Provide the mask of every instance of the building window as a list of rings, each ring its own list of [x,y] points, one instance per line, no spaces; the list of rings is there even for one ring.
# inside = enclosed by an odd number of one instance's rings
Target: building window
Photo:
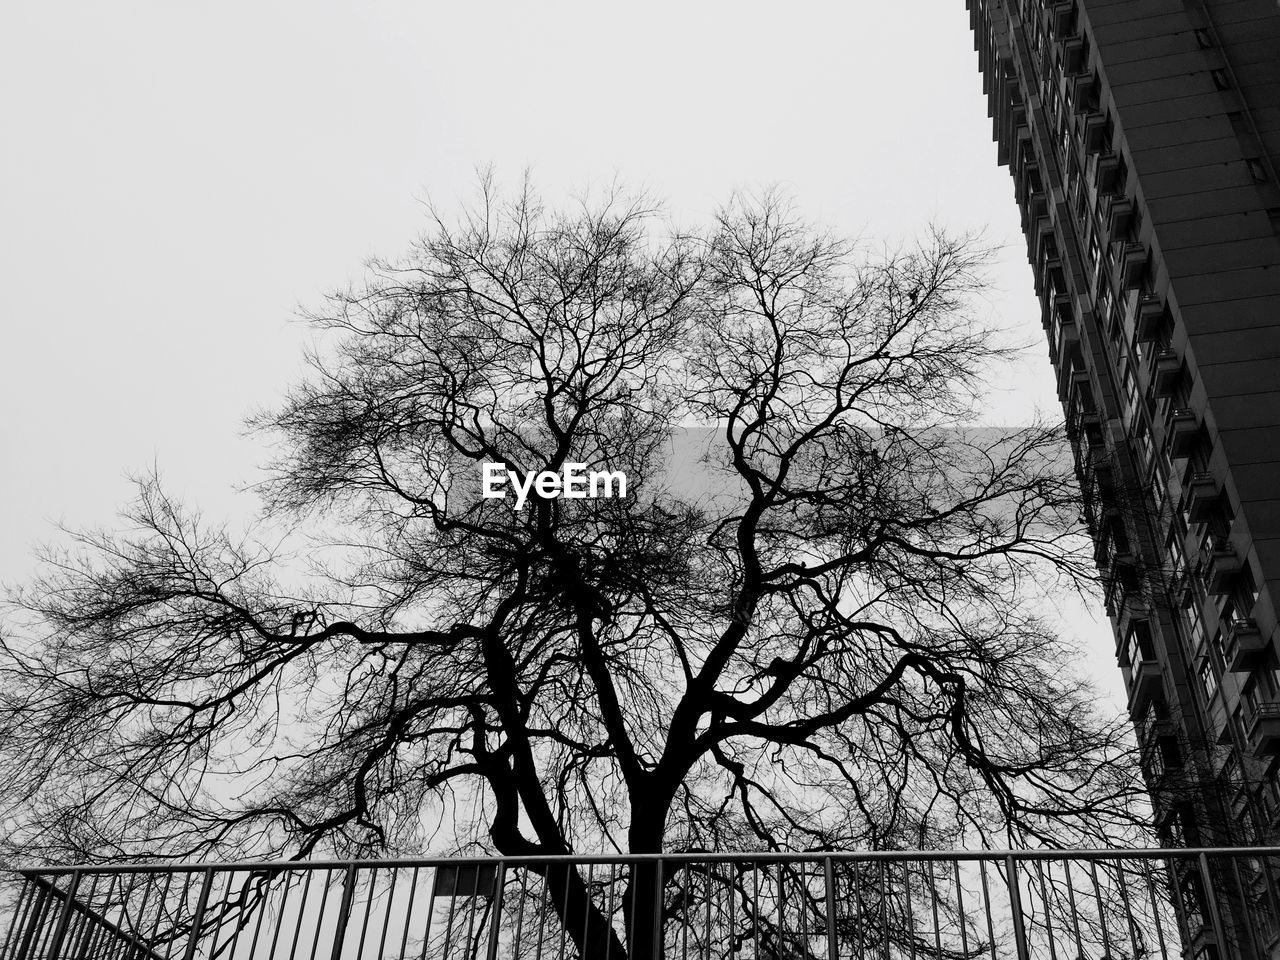
[[[1269,823],[1275,818],[1277,807],[1277,800],[1275,791],[1274,782],[1269,780],[1264,780],[1263,787],[1258,794],[1258,800],[1265,822]]]
[[[1203,689],[1206,695],[1206,699],[1211,700],[1218,690],[1218,681],[1210,661],[1207,657],[1201,661],[1198,671]]]
[[[1150,477],[1149,488],[1154,511],[1158,514],[1162,513],[1166,504],[1167,496],[1166,484],[1158,469],[1152,469]],[[1147,445],[1150,446],[1149,434],[1145,434],[1147,441]]]
[[[1122,331],[1123,323],[1119,311],[1112,311],[1114,300],[1109,284],[1103,283],[1099,292],[1098,299],[1099,315],[1104,316],[1109,316],[1113,328],[1118,324]]]
[[[1144,471],[1150,470],[1153,466],[1155,454],[1155,447],[1145,420],[1140,418],[1133,426],[1133,435],[1136,441],[1140,456],[1141,465]]]
[[[1189,872],[1182,881],[1181,888],[1181,897],[1184,915],[1190,928],[1189,933],[1194,936],[1204,924],[1204,903],[1200,877],[1198,872]]]
[[[1243,690],[1241,696],[1241,700],[1243,707],[1242,712],[1246,721],[1250,720],[1256,715],[1259,703],[1257,685],[1256,683],[1250,683]]]
[[[1121,517],[1115,516],[1111,525],[1111,535],[1115,553],[1128,553],[1130,549],[1130,545],[1124,521]]]
[[[1241,836],[1246,845],[1255,845],[1259,840],[1258,831],[1254,819],[1250,814],[1247,798],[1243,804],[1233,804],[1234,817],[1240,828]],[[1246,864],[1250,861],[1245,860]]]
[[[1240,777],[1240,765],[1237,755],[1233,753],[1226,760],[1223,764],[1221,773],[1219,777],[1219,781],[1225,783],[1234,783],[1239,781]]]
[[[1232,592],[1229,597],[1232,608],[1242,617],[1250,617],[1257,600],[1257,588],[1248,563],[1243,565]]]
[[[1242,692],[1241,697],[1246,722],[1251,722],[1262,703],[1271,703],[1275,698],[1276,682],[1270,671],[1261,670],[1254,673]]]
[[[1224,646],[1224,632],[1220,627],[1214,631],[1212,643],[1213,648],[1217,651],[1219,656],[1225,661],[1226,657]]]
[[[1231,715],[1231,723],[1233,730],[1241,743],[1247,743],[1248,739],[1247,730],[1243,705],[1238,705]]]
[[[1147,356],[1146,349],[1142,340],[1138,338],[1135,333],[1130,340],[1130,350],[1135,362],[1141,366]]]
[[[1188,637],[1190,642],[1190,649],[1194,651],[1200,648],[1204,641],[1204,628],[1197,610],[1193,608],[1186,611],[1185,617]]]
[[[1125,400],[1125,423],[1129,425],[1134,413],[1139,407],[1139,392],[1136,379],[1133,373],[1131,364],[1125,361],[1122,365],[1122,381]],[[1149,438],[1146,443],[1150,444]]]
[[[1130,627],[1126,651],[1127,664],[1130,668],[1134,668],[1142,662],[1155,660],[1154,645],[1148,621],[1143,620],[1133,621]]]
[[[1269,817],[1274,820],[1280,810],[1280,788],[1273,777],[1266,777],[1264,781],[1264,787],[1262,793],[1264,807],[1267,811]]]

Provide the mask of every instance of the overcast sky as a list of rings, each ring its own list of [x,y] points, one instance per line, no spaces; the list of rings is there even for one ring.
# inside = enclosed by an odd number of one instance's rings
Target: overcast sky
[[[616,176],[665,198],[677,219],[696,224],[733,188],[785,185],[809,214],[846,234],[907,236],[932,220],[956,229],[985,228],[1002,250],[992,314],[1036,346],[991,395],[991,420],[1015,423],[1056,404],[1008,171],[998,166],[963,0],[776,4],[726,3],[134,3],[10,2],[0,43],[0,233],[4,326],[1,360],[0,580],[13,583],[31,574],[31,546],[54,535],[50,523],[105,524],[131,491],[125,475],[158,463],[170,486],[220,516],[244,515],[254,503],[232,489],[255,479],[264,441],[243,435],[242,416],[275,400],[298,372],[308,330],[295,320],[297,307],[358,276],[367,256],[399,254],[423,225],[421,200],[428,196],[447,210],[472,191],[477,167],[491,164],[510,183],[528,166],[547,200]],[[1068,627],[1088,641],[1097,674],[1113,692],[1120,687],[1105,619],[1067,604]]]

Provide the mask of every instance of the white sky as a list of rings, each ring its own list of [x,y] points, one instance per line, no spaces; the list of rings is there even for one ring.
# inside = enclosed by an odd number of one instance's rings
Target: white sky
[[[906,236],[933,220],[956,229],[982,227],[1004,247],[992,313],[1036,346],[992,396],[992,419],[1011,423],[1056,406],[1008,170],[998,167],[963,1],[761,3],[418,2],[110,3],[9,0],[0,45],[0,411],[0,582],[19,582],[32,572],[31,546],[53,536],[52,522],[107,524],[131,490],[125,474],[158,463],[173,489],[203,504],[211,515],[245,515],[254,501],[231,490],[254,479],[265,448],[240,430],[245,413],[272,404],[298,372],[307,329],[294,320],[296,307],[359,275],[365,257],[400,254],[422,225],[421,197],[447,207],[471,192],[477,167],[493,163],[501,179],[513,182],[528,165],[547,199],[614,176],[666,198],[676,218],[694,223],[735,187],[786,185],[811,215],[848,234]],[[1065,604],[1067,627],[1088,642],[1094,672],[1113,695],[1121,688],[1104,616]]]

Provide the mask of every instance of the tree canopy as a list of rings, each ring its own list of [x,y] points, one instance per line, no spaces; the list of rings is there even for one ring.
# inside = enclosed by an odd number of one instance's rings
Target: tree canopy
[[[438,216],[403,258],[372,263],[362,284],[333,295],[309,317],[323,333],[308,375],[253,425],[278,437],[280,454],[263,485],[263,525],[241,536],[207,522],[147,477],[121,528],[76,534],[12,600],[0,661],[0,784],[10,856],[30,859],[488,850],[508,855],[713,849],[877,849],[1104,840],[1132,823],[1129,802],[1138,787],[1122,720],[1101,715],[1071,663],[1074,650],[1040,614],[1045,590],[1089,581],[1077,486],[1058,426],[980,429],[981,391],[1009,352],[979,311],[987,253],[975,239],[933,230],[912,246],[877,250],[810,227],[777,193],[733,198],[704,231],[678,232],[644,199],[617,191],[566,210],[547,210],[529,187],[505,197],[486,180],[479,200],[453,222]],[[627,474],[624,498],[482,497],[485,462],[523,474],[578,464]],[[712,485],[694,493],[671,480],[672,450],[693,434]]]

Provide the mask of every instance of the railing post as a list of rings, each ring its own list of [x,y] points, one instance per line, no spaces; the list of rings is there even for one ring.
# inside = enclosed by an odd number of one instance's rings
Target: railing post
[[[504,891],[506,868],[506,864],[504,860],[499,864],[496,877],[494,894],[491,899],[492,913],[486,955],[486,960],[493,960],[497,957],[499,934],[500,920]]]
[[[184,960],[193,960],[198,942],[200,929],[207,907],[213,881],[213,869],[210,867],[205,870],[201,889],[193,916],[191,930],[184,953]]]
[[[1266,855],[1257,858],[1260,862],[1267,895],[1268,908],[1272,918],[1273,925],[1280,925],[1280,906],[1277,902],[1273,875]]]
[[[831,857],[825,857],[824,861],[827,947],[828,960],[838,960],[835,919],[835,897],[833,867]]]
[[[57,924],[44,956],[50,960],[57,960],[71,917],[74,912],[74,899],[78,889],[80,874],[80,870],[74,870],[71,875],[63,908],[59,915]]]
[[[1018,960],[1029,960],[1029,953],[1022,909],[1016,859],[1011,855],[1007,855],[1005,859],[1006,875],[1010,896],[1011,916],[1017,952]]]
[[[29,908],[34,897],[37,887],[30,878],[24,876],[23,884],[18,897],[13,906],[13,910],[7,934],[3,943],[0,947],[0,957],[9,956],[9,944],[16,938],[21,939],[22,929],[25,925],[24,907]]]
[[[41,886],[37,885],[37,893],[33,906],[30,910],[28,916],[24,918],[24,930],[20,932],[20,944],[17,950],[15,960],[26,960],[30,953],[33,941],[37,936],[37,932],[43,924],[43,919],[47,903],[54,898],[50,892]]]
[[[888,908],[887,904],[889,899],[887,869],[885,860],[882,859],[878,861],[881,892],[880,900],[883,956],[884,960],[890,960],[890,942]]]
[[[664,864],[662,859],[658,858],[655,863],[653,937],[652,960],[662,960],[664,946],[663,912],[664,902]]]
[[[1224,955],[1227,947],[1222,921],[1210,873],[1207,855],[1203,852],[1198,855],[1198,862],[1201,879],[1202,894],[1218,948],[1219,957]]]
[[[1249,897],[1239,865],[1238,858],[1232,856],[1231,861],[1232,870],[1239,893],[1240,910],[1239,919],[1243,921],[1243,925],[1247,932],[1254,956],[1261,958],[1267,956],[1266,950],[1259,942],[1257,930],[1249,903]]]
[[[349,862],[343,878],[343,892],[334,933],[334,941],[330,960],[340,960],[346,928],[349,918],[351,905],[354,895],[356,868],[355,860]]]

